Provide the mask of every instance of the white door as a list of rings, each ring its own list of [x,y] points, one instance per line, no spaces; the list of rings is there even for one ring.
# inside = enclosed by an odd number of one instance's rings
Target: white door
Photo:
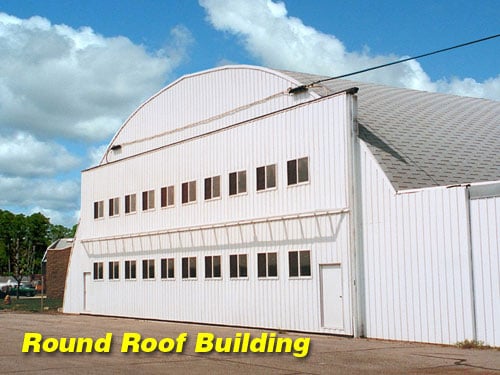
[[[343,302],[342,273],[340,264],[331,264],[329,265],[320,265],[321,283],[322,322],[322,326],[325,328],[344,330],[344,318],[343,313],[344,307]]]
[[[90,280],[90,272],[84,272],[83,274],[84,278],[83,283],[84,281],[83,296],[84,300],[83,301],[83,307],[84,311],[86,311],[88,310],[87,297],[88,288]]]

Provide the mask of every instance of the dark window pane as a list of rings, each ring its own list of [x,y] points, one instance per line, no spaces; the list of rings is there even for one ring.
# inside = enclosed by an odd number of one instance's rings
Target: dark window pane
[[[221,277],[221,257],[219,256],[214,256],[213,259],[213,277]]]
[[[307,158],[302,158],[298,160],[298,182],[304,182],[309,180],[308,177],[308,158],[306,157]]]
[[[114,278],[117,279],[119,278],[119,264],[118,262],[114,262]]]
[[[168,259],[168,278],[174,278],[174,260],[175,259],[172,258]]]
[[[93,274],[93,279],[97,279],[98,277],[98,266],[96,262],[94,262],[93,267],[94,265]]]
[[[147,260],[143,260],[142,263],[142,277],[143,279],[147,279],[147,270],[148,272],[147,264]]]
[[[109,199],[109,213],[108,211],[109,216],[113,216],[114,212],[114,210],[113,203],[114,203],[113,199]]]
[[[98,202],[94,202],[94,217],[95,219],[98,218],[98,213],[99,211],[98,206]]]
[[[239,255],[239,277],[247,277],[247,256],[246,254],[243,254]]]
[[[148,261],[149,265],[149,278],[154,278],[155,276],[155,267],[154,260],[152,259]]]
[[[167,278],[167,259],[161,259],[161,277],[162,279]]]
[[[238,193],[243,193],[247,191],[246,188],[246,171],[241,171],[243,172],[238,172]]]
[[[264,190],[266,186],[265,185],[265,167],[260,167],[256,169],[257,181],[257,190]]]
[[[271,165],[266,167],[266,178],[267,188],[272,188],[276,186],[276,175],[275,170],[276,166],[275,165]]]
[[[161,189],[161,207],[166,207],[167,205],[167,189],[168,188],[164,187],[162,188]]]
[[[310,252],[308,251],[301,251],[300,254],[300,275],[303,276],[309,276],[311,275],[310,256]]]
[[[125,261],[125,279],[129,279],[130,277],[130,263],[129,261]]]
[[[268,260],[267,258],[268,264],[268,276],[271,277],[276,277],[277,275],[277,253],[268,253]]]
[[[292,277],[297,277],[299,276],[298,263],[298,252],[294,251],[290,251],[292,252],[289,252],[289,276]]]
[[[235,195],[237,192],[237,176],[236,172],[234,172],[229,174],[229,195]]]
[[[189,265],[190,269],[189,276],[193,278],[196,278],[196,259],[195,257],[191,257],[190,259],[189,257]]]
[[[131,270],[130,275],[131,273],[131,278],[134,279],[136,278],[136,261],[132,261],[131,264]]]
[[[206,256],[205,259],[205,278],[212,278],[212,257],[208,256]]]
[[[288,185],[292,185],[297,183],[297,175],[296,164],[296,160],[291,160],[287,162],[287,171]]]
[[[230,255],[230,276],[231,278],[235,278],[238,277],[238,268],[237,259],[237,255]]]
[[[147,192],[143,192],[142,195],[142,208],[143,210],[147,210],[148,208],[148,194]]]
[[[212,191],[211,193],[212,183],[211,178],[206,178],[205,181],[205,200],[211,199],[212,197]]]
[[[188,278],[189,276],[188,258],[182,258],[182,278]]]
[[[109,262],[108,265],[109,265],[108,270],[108,275],[109,279],[113,279],[114,273],[113,266],[113,262]]]
[[[264,253],[259,253],[258,256],[258,277],[266,277],[267,275],[267,269],[266,254]]]
[[[125,213],[129,213],[130,211],[130,195],[126,195],[125,198]]]
[[[182,184],[182,202],[183,204],[188,202],[188,184],[187,182]]]

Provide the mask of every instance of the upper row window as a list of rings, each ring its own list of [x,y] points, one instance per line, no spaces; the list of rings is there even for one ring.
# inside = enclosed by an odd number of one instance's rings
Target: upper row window
[[[257,176],[256,187],[257,191],[274,188],[276,187],[276,165],[275,164],[271,165],[256,168],[256,178]]]
[[[308,166],[308,157],[287,161],[287,171],[288,185],[293,185],[309,181]]]
[[[309,181],[309,161],[307,157],[287,161],[287,178],[288,186],[304,183]],[[277,186],[276,179],[276,164],[273,164],[256,168],[256,190],[259,191],[275,188]],[[247,193],[247,179],[246,170],[229,173],[229,196]],[[220,176],[214,176],[204,179],[204,196],[205,200],[217,198],[221,197],[220,180]],[[183,204],[194,202],[196,201],[196,180],[182,183],[181,199]],[[161,188],[161,207],[170,207],[175,205],[174,185]],[[142,210],[145,211],[155,208],[155,190],[150,190],[142,192]],[[136,194],[125,195],[125,213],[136,212]],[[111,198],[109,201],[109,216],[114,216],[119,215],[119,198]],[[104,217],[104,201],[98,201],[94,203],[94,219]]]
[[[186,182],[182,183],[182,202],[183,204],[193,202],[197,201],[196,200],[196,181],[194,180],[195,181]]]
[[[125,213],[129,213],[137,211],[136,210],[136,194],[125,195]]]
[[[229,174],[229,195],[234,195],[244,193],[246,193],[247,189],[246,188],[246,171],[240,171],[236,172],[233,172]]]
[[[154,190],[150,190],[148,191],[144,191],[142,194],[142,207],[143,211],[150,209],[154,209],[155,205],[155,192]]]

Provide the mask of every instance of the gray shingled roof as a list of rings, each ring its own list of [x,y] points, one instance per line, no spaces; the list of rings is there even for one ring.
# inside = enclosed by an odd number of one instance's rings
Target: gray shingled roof
[[[343,80],[333,80],[319,84],[310,89],[323,96],[353,87],[359,87],[358,98],[358,119],[360,127],[359,137],[365,142],[397,191],[418,188],[500,180],[500,102],[495,101],[390,87],[381,85]],[[327,77],[287,71],[280,71],[305,85]]]

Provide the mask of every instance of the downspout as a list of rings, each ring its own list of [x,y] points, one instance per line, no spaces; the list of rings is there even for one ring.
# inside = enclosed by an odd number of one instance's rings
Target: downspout
[[[472,340],[475,341],[477,340],[477,327],[476,316],[477,318],[475,291],[473,255],[472,242],[472,235],[471,212],[471,205],[470,203],[471,199],[470,188],[469,184],[465,189],[466,208],[467,230],[468,242],[469,270],[469,274],[470,296],[471,310]]]
[[[356,94],[359,88],[354,88],[347,91],[348,96],[349,124],[348,135],[349,139],[348,144],[348,179],[349,183],[348,187],[349,205],[351,209],[350,218],[350,262],[351,284],[352,291],[351,298],[352,303],[353,331],[354,337],[361,337],[365,336],[365,305],[364,301],[365,297],[364,276],[362,222],[362,199],[360,149],[358,136],[359,132],[358,126],[357,99]]]

